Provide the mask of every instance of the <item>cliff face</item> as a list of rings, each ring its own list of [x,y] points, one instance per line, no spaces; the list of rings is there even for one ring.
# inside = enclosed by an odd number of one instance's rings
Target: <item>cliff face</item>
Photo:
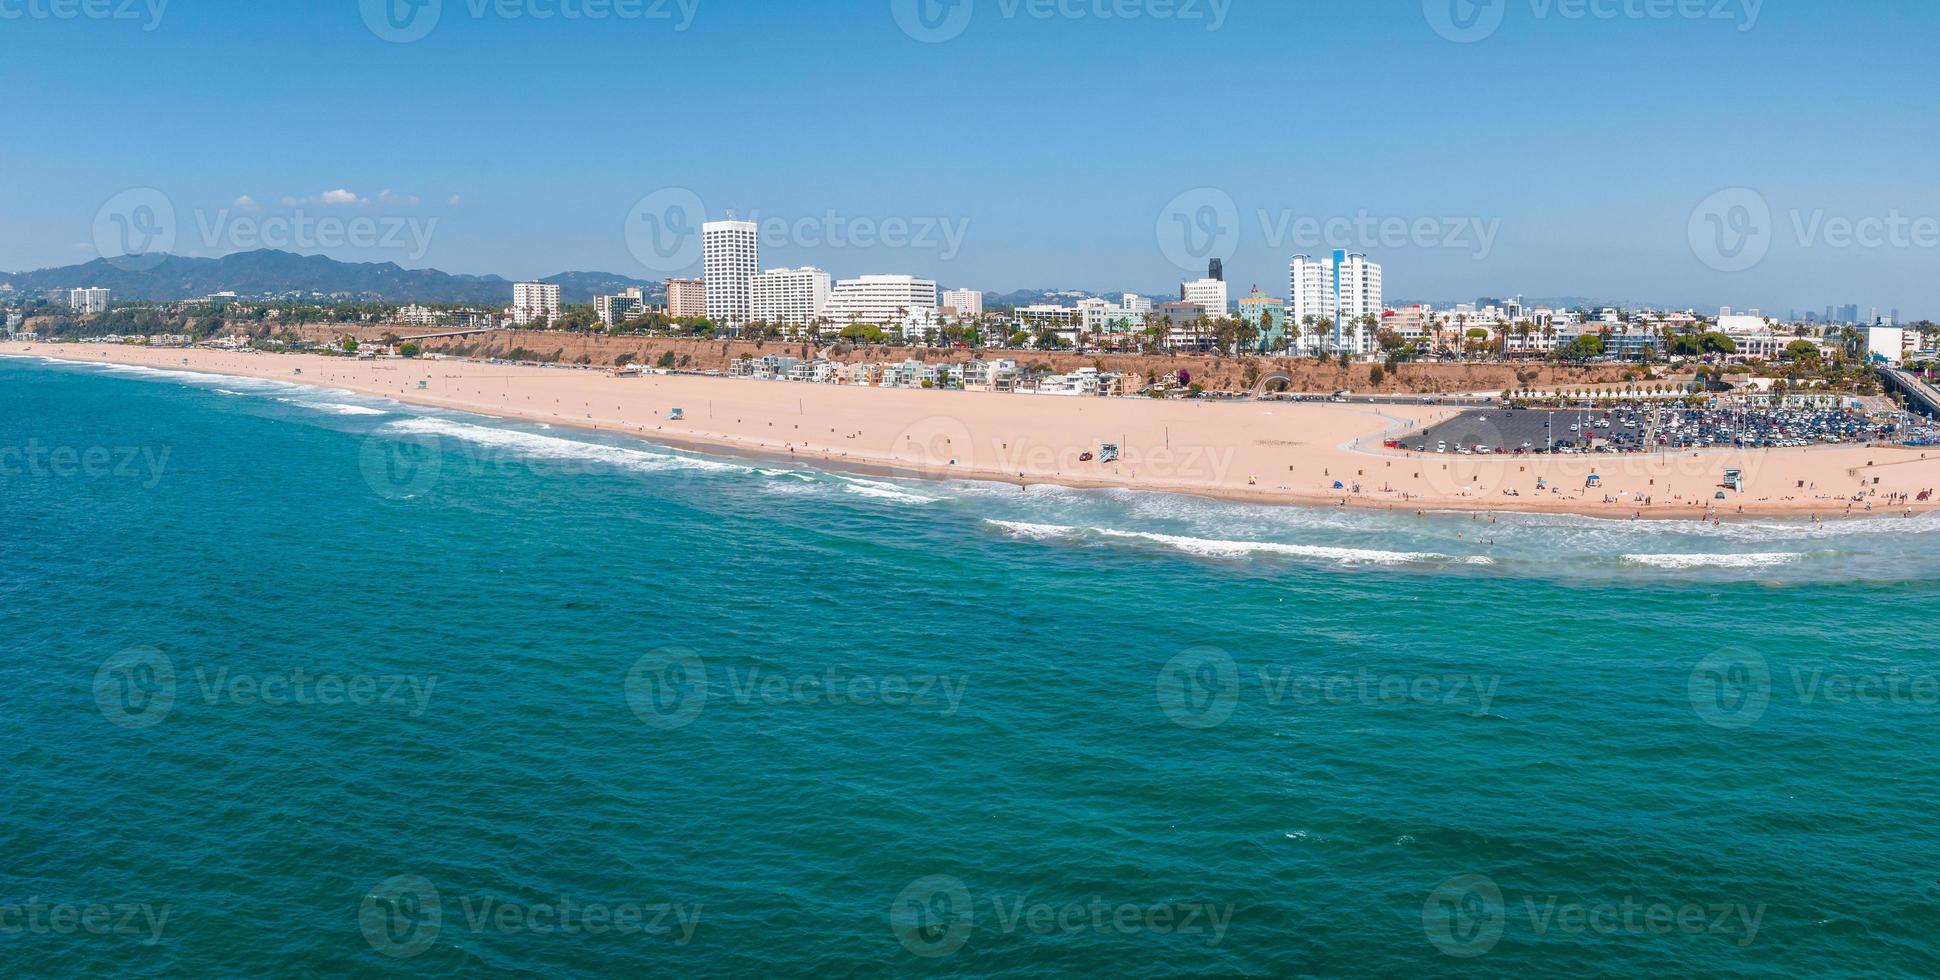
[[[1245,391],[1276,375],[1290,379],[1290,391],[1325,393],[1338,391],[1408,393],[1496,392],[1524,386],[1580,386],[1624,381],[1626,367],[1571,368],[1545,364],[1402,364],[1378,385],[1370,382],[1370,364],[1322,365],[1310,360],[1285,358],[1227,358],[1196,355],[1162,356],[1001,351],[987,355],[1063,373],[1085,366],[1147,378],[1186,373],[1211,391]],[[550,331],[504,331],[424,342],[427,351],[474,357],[505,356],[520,348],[535,360],[608,366],[624,354],[649,367],[670,351],[681,369],[725,371],[735,359],[775,354],[809,359],[818,356],[818,349],[799,342],[757,342],[615,337]],[[843,362],[900,361],[911,356],[926,362],[959,363],[977,356],[972,352],[860,346],[825,347],[831,359]],[[394,326],[311,325],[298,329],[307,340],[330,341],[348,334],[362,341],[376,341],[394,335],[405,338],[430,331]]]

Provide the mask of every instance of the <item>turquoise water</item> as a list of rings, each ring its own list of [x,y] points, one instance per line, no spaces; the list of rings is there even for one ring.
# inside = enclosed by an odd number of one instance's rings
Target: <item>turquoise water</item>
[[[904,482],[702,456],[278,383],[7,359],[0,365],[0,678],[0,974],[343,974],[347,972],[748,975],[1495,975],[1519,973],[1931,975],[1940,919],[1930,823],[1940,798],[1940,668],[1925,640],[1940,603],[1940,522],[1878,518],[1823,528],[1771,522],[1716,527],[1262,508],[1159,495]]]

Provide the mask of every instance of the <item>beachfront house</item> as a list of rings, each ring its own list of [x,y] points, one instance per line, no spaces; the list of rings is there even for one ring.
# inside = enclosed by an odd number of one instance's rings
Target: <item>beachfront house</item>
[[[1013,359],[1001,359],[993,361],[973,359],[962,367],[962,380],[965,386],[1006,393],[1015,391],[1020,373],[1017,362]]]

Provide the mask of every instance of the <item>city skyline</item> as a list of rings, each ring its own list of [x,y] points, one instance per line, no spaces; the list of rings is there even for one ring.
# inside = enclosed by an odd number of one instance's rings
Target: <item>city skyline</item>
[[[796,9],[643,3],[633,18],[538,18],[534,7],[449,2],[421,37],[403,37],[354,2],[284,10],[227,2],[161,4],[152,21],[27,19],[13,26],[32,40],[3,69],[29,97],[14,108],[25,130],[51,131],[84,108],[104,138],[11,153],[0,208],[10,219],[0,267],[17,271],[82,263],[165,211],[175,254],[219,256],[257,244],[343,259],[521,279],[586,268],[654,280],[699,272],[698,223],[729,215],[764,225],[763,269],[815,266],[837,277],[901,273],[996,292],[1076,286],[1163,294],[1219,257],[1234,285],[1280,283],[1291,255],[1362,251],[1391,267],[1390,295],[1449,298],[1505,292],[1636,298],[1665,306],[1820,310],[1829,303],[1940,314],[1940,290],[1924,273],[1940,250],[1940,196],[1920,173],[1931,132],[1902,128],[1894,107],[1860,96],[1889,85],[1914,97],[1932,82],[1887,52],[1940,21],[1930,8],[1715,8],[1703,16],[1572,16],[1569,5],[1497,4],[1500,21],[1473,37],[1413,2],[1294,10],[1278,5],[1134,5],[1145,17],[1098,18],[1093,4],[1039,17],[1033,5],[989,3],[930,32],[875,0]],[[1359,106],[1316,134],[1286,120],[1324,81],[1266,65],[1237,84],[1125,73],[1128,62],[1230,63],[1236,42],[1298,34],[1317,49],[1366,50],[1371,68],[1330,84]],[[318,88],[269,47],[241,45],[153,93],[140,78],[208,37],[300,37],[320,55],[371,67]],[[1098,154],[1095,135],[1119,126],[1159,138],[1216,89],[1214,127],[1232,135],[1176,152]],[[599,54],[617,33],[655,52],[651,78]],[[402,96],[451,71],[467,71],[475,91],[420,103]],[[1808,63],[1866,62],[1866,78],[1782,68]],[[856,58],[784,59],[782,50],[821,45]],[[1534,60],[1563,84],[1538,84],[1520,67]],[[312,111],[296,119],[277,110],[300,92]],[[1644,70],[1664,61],[1692,66],[1694,78]],[[1501,122],[1477,124],[1480,104]]]

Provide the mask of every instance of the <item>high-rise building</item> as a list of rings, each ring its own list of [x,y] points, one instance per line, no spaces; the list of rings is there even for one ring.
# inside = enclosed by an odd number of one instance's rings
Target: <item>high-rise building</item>
[[[704,271],[706,298],[706,316],[717,325],[739,327],[752,320],[752,289],[759,263],[759,232],[757,223],[730,220],[703,223]]]
[[[620,294],[609,296],[599,296],[595,298],[595,310],[603,324],[609,328],[637,317],[645,311],[645,300],[643,292],[639,287],[632,287]]]
[[[105,288],[90,287],[69,290],[68,304],[75,313],[90,314],[105,312],[108,304],[109,290]]]
[[[1306,255],[1295,255],[1290,267],[1290,299],[1288,315],[1292,321],[1303,324],[1308,316],[1329,318],[1335,323],[1330,348],[1336,352],[1365,353],[1371,349],[1372,333],[1360,321],[1367,316],[1380,317],[1383,312],[1382,267],[1367,260],[1365,255],[1336,250],[1331,257],[1318,260]]]
[[[1249,295],[1238,299],[1237,304],[1240,319],[1260,330],[1258,341],[1261,351],[1284,348],[1287,335],[1286,326],[1285,304],[1282,299],[1262,293],[1256,286]]]
[[[517,326],[528,326],[543,319],[549,321],[559,318],[561,310],[560,285],[541,282],[520,282],[513,285],[512,321]]]
[[[1224,282],[1225,278],[1223,267],[1223,260],[1218,258],[1212,258],[1209,264],[1209,270],[1207,278]]]
[[[1153,305],[1150,299],[1141,295],[1128,293],[1123,295],[1120,305],[1121,308],[1132,314],[1140,316],[1153,312]]]
[[[1212,319],[1227,317],[1229,308],[1227,284],[1222,280],[1213,278],[1199,280],[1181,284],[1180,300],[1185,303],[1196,304],[1205,308],[1207,316]]]
[[[706,297],[704,279],[669,278],[666,283],[668,315],[671,319],[706,317]]]
[[[752,318],[757,321],[780,325],[806,326],[824,313],[832,290],[830,274],[810,266],[798,269],[773,269],[757,275],[752,282]]]
[[[969,289],[946,290],[942,295],[941,304],[947,314],[961,318],[977,317],[983,314],[983,296],[981,291]]]
[[[855,324],[871,324],[881,326],[901,326],[919,313],[935,313],[938,291],[934,281],[907,275],[866,275],[855,279],[836,282],[830,296],[825,315],[837,327]]]

